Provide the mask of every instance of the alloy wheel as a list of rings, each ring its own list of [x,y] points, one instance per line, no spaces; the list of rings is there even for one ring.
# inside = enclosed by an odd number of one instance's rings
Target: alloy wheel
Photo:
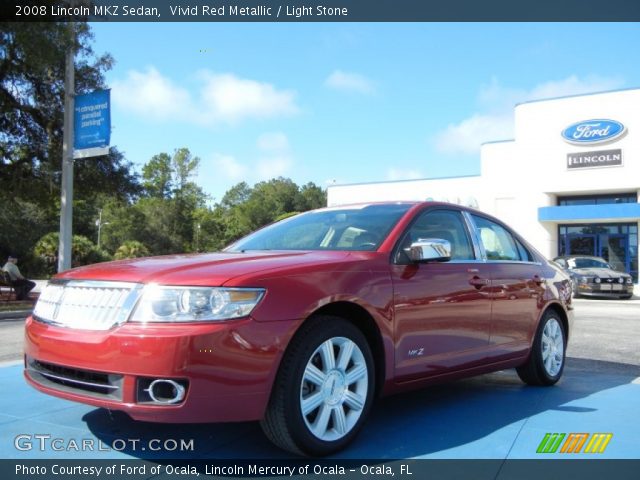
[[[354,428],[364,409],[369,386],[367,366],[363,353],[355,342],[346,337],[333,337],[323,342],[311,355],[303,373],[300,391],[300,407],[306,426],[315,437],[324,441],[335,441],[345,436]]]
[[[542,358],[545,371],[549,376],[554,377],[560,372],[564,361],[564,340],[562,328],[556,318],[550,318],[545,325],[543,330],[541,339],[542,345]]]

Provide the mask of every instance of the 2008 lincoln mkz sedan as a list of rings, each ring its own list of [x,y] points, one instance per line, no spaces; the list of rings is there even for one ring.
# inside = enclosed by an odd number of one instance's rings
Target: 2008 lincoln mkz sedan
[[[218,253],[143,258],[82,267],[56,276],[43,291],[26,328],[25,377],[36,389],[59,397],[128,413],[134,419],[157,422],[217,422],[259,420],[267,436],[277,445],[294,453],[323,456],[346,446],[359,431],[376,396],[443,381],[514,367],[524,382],[535,385],[552,385],[561,378],[572,316],[570,279],[500,221],[477,211],[451,204],[429,203],[383,203],[320,209],[295,216],[257,231]]]

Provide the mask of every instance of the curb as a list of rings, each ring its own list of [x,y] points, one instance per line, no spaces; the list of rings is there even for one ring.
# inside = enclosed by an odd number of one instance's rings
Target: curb
[[[25,318],[32,313],[32,309],[27,309],[29,310],[20,310],[12,311],[0,312],[0,320],[6,319]]]

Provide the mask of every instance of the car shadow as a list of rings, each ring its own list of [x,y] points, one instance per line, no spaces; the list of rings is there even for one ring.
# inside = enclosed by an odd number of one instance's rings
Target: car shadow
[[[501,429],[509,428],[520,429],[519,424],[533,416],[548,412],[586,414],[597,410],[590,406],[581,406],[575,402],[597,393],[630,383],[640,375],[640,366],[577,358],[568,358],[563,379],[554,387],[533,387],[524,385],[512,369],[380,399],[374,406],[369,419],[360,435],[350,447],[331,458],[356,459],[393,459],[417,457],[456,458],[448,450],[464,446],[491,435],[499,442]],[[83,417],[90,431],[102,442],[131,457],[159,461],[163,459],[180,460],[215,459],[287,459],[292,457],[273,446],[263,435],[257,422],[226,424],[162,424],[135,421],[123,413],[96,408]],[[505,458],[504,453],[467,449],[464,458]]]

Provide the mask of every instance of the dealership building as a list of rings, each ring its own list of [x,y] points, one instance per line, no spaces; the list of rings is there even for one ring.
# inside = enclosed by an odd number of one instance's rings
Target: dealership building
[[[640,212],[640,89],[631,89],[521,103],[515,107],[515,139],[485,143],[481,147],[480,174],[473,176],[342,185],[333,185],[328,188],[328,206],[362,202],[392,200],[431,200],[446,201],[474,207],[498,217],[514,228],[543,254],[550,258],[565,254],[582,254],[602,256],[617,269],[629,272],[638,285],[638,235]]]

